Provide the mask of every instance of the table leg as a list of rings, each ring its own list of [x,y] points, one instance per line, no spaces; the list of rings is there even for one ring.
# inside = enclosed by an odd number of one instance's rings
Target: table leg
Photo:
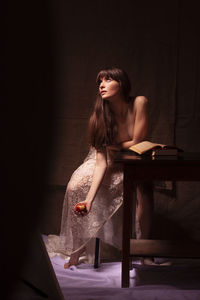
[[[131,182],[130,178],[131,178],[128,173],[128,169],[125,164],[124,168],[124,172],[123,191],[123,227],[122,248],[122,287],[129,287],[129,271],[130,251],[130,246],[131,226],[132,226],[131,221],[131,217],[132,211],[131,209],[133,197],[133,182]]]

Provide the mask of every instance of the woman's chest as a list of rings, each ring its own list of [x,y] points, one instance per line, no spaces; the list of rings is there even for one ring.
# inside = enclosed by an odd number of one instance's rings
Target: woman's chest
[[[134,115],[133,113],[129,113],[128,112],[127,117],[124,121],[118,122],[117,127],[117,141],[120,142],[124,141],[131,140],[133,139],[134,125]]]

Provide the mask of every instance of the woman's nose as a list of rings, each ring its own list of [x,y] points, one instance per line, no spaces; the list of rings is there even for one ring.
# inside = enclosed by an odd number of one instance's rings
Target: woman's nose
[[[100,89],[104,88],[105,86],[104,82],[102,81],[100,84]]]

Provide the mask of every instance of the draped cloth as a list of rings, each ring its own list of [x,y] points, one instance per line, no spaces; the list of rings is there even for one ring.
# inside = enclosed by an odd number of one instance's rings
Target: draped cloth
[[[92,205],[91,210],[88,214],[84,216],[76,215],[74,212],[74,206],[79,202],[84,201],[91,185],[96,158],[96,150],[91,148],[84,162],[73,173],[67,186],[63,206],[60,236],[52,235],[48,235],[46,242],[47,251],[51,255],[58,253],[68,256],[86,246],[86,247],[93,238],[98,237],[105,242],[121,250],[121,232],[122,224],[121,207],[123,199],[123,179],[122,164],[113,164],[108,158],[108,166],[101,184],[97,192]]]

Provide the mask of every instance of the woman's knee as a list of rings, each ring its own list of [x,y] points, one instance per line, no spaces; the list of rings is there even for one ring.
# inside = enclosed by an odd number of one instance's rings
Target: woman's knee
[[[78,188],[78,184],[72,181],[69,181],[68,186],[67,184],[67,189],[66,189],[68,193],[76,191]]]

